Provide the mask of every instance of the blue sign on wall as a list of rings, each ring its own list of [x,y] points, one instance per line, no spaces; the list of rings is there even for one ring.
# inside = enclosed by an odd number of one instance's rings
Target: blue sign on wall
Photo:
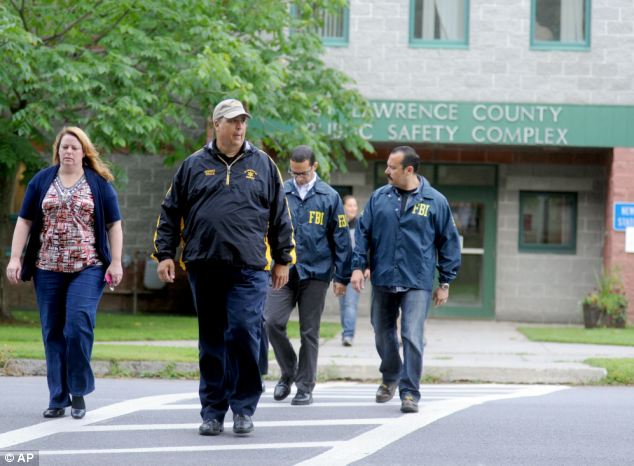
[[[625,231],[627,227],[634,227],[634,203],[630,203],[614,202],[614,223],[613,227],[615,231]]]

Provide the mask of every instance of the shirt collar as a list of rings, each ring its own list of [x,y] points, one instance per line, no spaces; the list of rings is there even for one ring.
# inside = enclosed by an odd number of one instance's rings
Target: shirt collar
[[[294,177],[293,180],[293,184],[298,193],[299,197],[303,200],[310,191],[315,185],[318,179],[319,179],[316,173],[314,173],[313,179],[309,182],[303,186],[299,186],[296,182]]]
[[[311,190],[315,184],[318,178],[317,173],[313,173],[313,177],[311,181],[302,186],[298,185],[295,178],[293,178],[293,183],[296,189],[301,193],[303,192],[304,194]]]

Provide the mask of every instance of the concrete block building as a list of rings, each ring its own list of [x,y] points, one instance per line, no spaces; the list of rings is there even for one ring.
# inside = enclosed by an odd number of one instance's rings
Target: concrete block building
[[[449,305],[433,313],[440,316],[543,322],[578,323],[582,320],[580,301],[594,287],[603,267],[619,267],[630,301],[634,303],[634,253],[625,251],[626,227],[634,224],[634,5],[631,1],[593,0],[350,0],[347,8],[324,24],[327,63],[351,76],[372,106],[374,122],[361,131],[377,151],[367,157],[367,164],[350,163],[348,173],[334,173],[330,181],[342,191],[354,193],[363,205],[372,189],[386,183],[383,172],[390,149],[401,144],[412,145],[423,158],[422,174],[448,198],[463,239],[463,267],[451,291]],[[630,320],[634,319],[634,307],[630,304]]]

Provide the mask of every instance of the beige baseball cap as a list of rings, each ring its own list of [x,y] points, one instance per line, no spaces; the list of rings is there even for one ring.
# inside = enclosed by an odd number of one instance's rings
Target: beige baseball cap
[[[215,121],[221,118],[231,119],[236,117],[240,115],[245,115],[250,118],[251,116],[244,108],[242,103],[235,99],[226,99],[217,104],[213,112],[213,120]]]

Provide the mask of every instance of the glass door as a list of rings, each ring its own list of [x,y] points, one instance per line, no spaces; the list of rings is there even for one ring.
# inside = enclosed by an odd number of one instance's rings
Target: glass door
[[[451,285],[449,299],[446,305],[439,308],[432,307],[432,315],[440,317],[494,318],[494,277],[495,255],[495,189],[479,187],[444,187],[440,186],[436,188],[448,198],[461,239],[461,267],[457,277]]]

